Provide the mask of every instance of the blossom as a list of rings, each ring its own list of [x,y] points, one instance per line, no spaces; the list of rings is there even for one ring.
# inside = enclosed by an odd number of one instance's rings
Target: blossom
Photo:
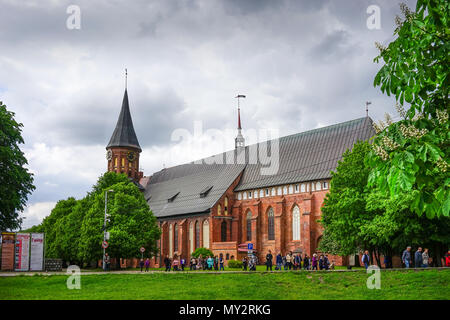
[[[436,113],[439,124],[443,124],[448,121],[448,114],[446,110],[436,110]]]
[[[400,126],[399,128],[402,135],[406,138],[414,138],[419,139],[429,132],[428,131],[427,129],[417,129],[415,126],[411,125],[405,126],[404,124],[400,124]]]

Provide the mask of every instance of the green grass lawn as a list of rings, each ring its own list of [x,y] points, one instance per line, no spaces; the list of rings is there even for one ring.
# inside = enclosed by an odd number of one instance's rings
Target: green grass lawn
[[[381,290],[368,290],[365,283],[369,275],[364,272],[320,272],[240,273],[205,274],[195,273],[154,273],[85,275],[81,277],[81,290],[70,290],[66,288],[67,275],[0,277],[0,299],[203,299],[207,300],[216,299],[343,299],[450,299],[450,269],[445,270],[407,271],[389,271],[381,272]]]

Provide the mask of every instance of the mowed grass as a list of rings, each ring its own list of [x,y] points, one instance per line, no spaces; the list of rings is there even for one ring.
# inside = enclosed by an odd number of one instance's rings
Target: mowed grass
[[[154,273],[85,275],[81,277],[81,290],[69,290],[66,286],[67,276],[58,275],[48,276],[30,276],[0,277],[0,299],[153,299],[200,299],[204,300],[225,299],[275,300],[282,299],[418,299],[450,299],[450,269],[445,270],[410,271],[381,271],[381,290],[367,290],[366,282],[369,275],[364,272],[320,272],[240,273],[207,274],[193,273]]]

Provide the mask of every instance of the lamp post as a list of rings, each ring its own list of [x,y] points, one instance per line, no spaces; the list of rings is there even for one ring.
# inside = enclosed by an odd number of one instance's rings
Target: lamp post
[[[108,192],[114,192],[114,190],[106,190],[105,193],[105,206],[104,223],[104,227],[103,225],[104,233],[104,240],[102,241],[106,241],[106,227],[107,209],[107,198]],[[106,268],[106,249],[107,248],[103,247],[103,269],[105,272]]]

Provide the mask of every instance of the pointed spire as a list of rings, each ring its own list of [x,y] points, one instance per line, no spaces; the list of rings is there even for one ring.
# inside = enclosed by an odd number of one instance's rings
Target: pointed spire
[[[245,147],[245,140],[241,133],[242,127],[241,128],[240,109],[240,98],[244,98],[247,96],[243,95],[236,95],[238,96],[234,97],[238,99],[238,134],[236,138],[235,139],[235,147],[236,149]]]
[[[134,128],[129,107],[127,89],[125,89],[122,106],[116,126],[109,142],[106,149],[113,147],[130,147],[138,149],[140,153],[142,150],[139,144]]]

